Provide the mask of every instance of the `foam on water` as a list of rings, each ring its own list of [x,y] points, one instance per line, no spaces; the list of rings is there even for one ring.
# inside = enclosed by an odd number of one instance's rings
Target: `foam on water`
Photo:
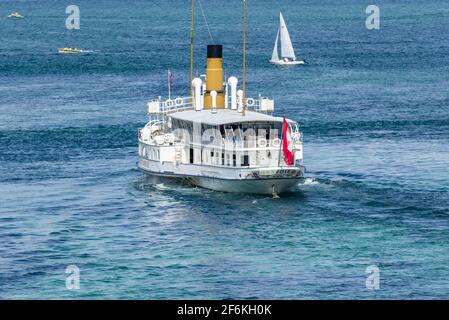
[[[318,185],[319,183],[318,181],[312,178],[306,178],[303,183],[303,185]]]

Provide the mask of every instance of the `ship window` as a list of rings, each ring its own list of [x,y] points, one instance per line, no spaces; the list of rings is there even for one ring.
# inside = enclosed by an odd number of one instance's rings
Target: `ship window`
[[[221,158],[223,167],[225,164],[224,153],[221,153]]]
[[[214,151],[211,151],[210,153],[211,157],[214,157]]]
[[[241,166],[243,166],[248,167],[249,165],[249,155],[243,155],[242,158]]]
[[[227,166],[230,166],[230,156],[228,153],[226,156],[227,161],[225,162],[227,162]]]
[[[233,154],[233,165],[235,168],[236,164],[236,154]]]

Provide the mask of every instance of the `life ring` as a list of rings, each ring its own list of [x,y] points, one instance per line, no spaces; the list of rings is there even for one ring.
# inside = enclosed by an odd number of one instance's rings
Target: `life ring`
[[[260,147],[266,147],[267,145],[267,140],[264,138],[259,138],[257,142]]]
[[[185,103],[184,102],[183,98],[179,97],[177,98],[176,98],[174,102],[176,106],[181,106]]]
[[[171,99],[167,99],[165,103],[168,108],[173,107],[174,105],[174,101]]]
[[[256,101],[252,98],[248,98],[247,101],[247,106],[254,106],[255,102]]]
[[[274,140],[273,138],[273,146],[275,147],[279,147],[281,144],[281,140],[279,138],[275,138]]]

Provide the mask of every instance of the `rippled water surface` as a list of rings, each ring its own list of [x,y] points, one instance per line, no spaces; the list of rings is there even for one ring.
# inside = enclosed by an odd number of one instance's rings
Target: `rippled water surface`
[[[151,181],[136,169],[136,130],[145,123],[145,104],[150,98],[166,93],[166,71],[174,70],[174,95],[185,95],[188,78],[188,44],[189,12],[188,1],[73,1],[81,8],[81,30],[65,30],[65,1],[1,1],[0,15],[0,299],[115,298],[159,299],[240,298],[321,299],[449,298],[449,5],[446,0],[375,2],[381,9],[381,30],[367,31],[364,1],[249,1],[248,64],[248,94],[275,97],[278,112],[300,122],[305,136],[305,158],[309,178],[294,191],[277,199],[261,196],[224,194],[161,181]],[[223,43],[226,75],[241,75],[241,1],[207,0],[202,2],[215,42]],[[299,57],[310,61],[308,66],[290,69],[276,68],[268,63],[276,34],[278,10],[282,9]],[[205,45],[210,42],[202,15],[198,16],[196,69],[202,74],[205,63]],[[66,290],[66,266],[74,264],[80,268],[80,290]],[[367,290],[365,269],[372,264],[380,267],[380,290]],[[85,55],[57,55],[57,47],[75,46],[95,52]],[[14,20],[5,18],[12,11],[19,11],[26,19]]]

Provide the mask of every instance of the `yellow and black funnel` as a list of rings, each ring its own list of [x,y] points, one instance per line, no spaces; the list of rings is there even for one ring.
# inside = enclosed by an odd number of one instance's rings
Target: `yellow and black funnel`
[[[222,59],[223,45],[207,45],[207,59],[206,82],[206,90],[204,100],[204,109],[212,109],[212,102],[211,91],[217,91],[216,105],[217,109],[224,109],[224,99],[223,76],[223,57]]]

